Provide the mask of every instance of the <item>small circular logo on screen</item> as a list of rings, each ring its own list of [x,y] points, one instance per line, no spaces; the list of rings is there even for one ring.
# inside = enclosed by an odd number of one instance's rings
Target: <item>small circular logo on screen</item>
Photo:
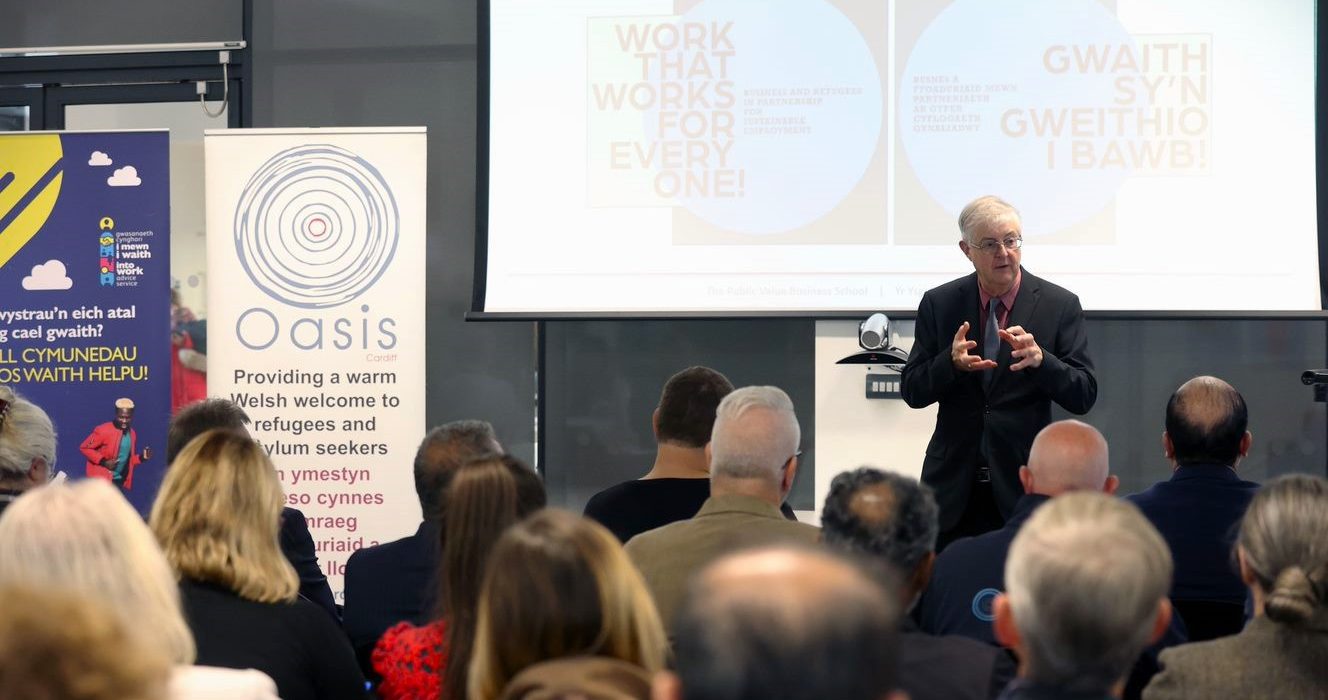
[[[274,299],[298,308],[327,308],[345,304],[374,286],[391,262],[397,246],[400,221],[394,194],[378,169],[358,155],[330,144],[293,147],[273,156],[256,171],[243,190],[235,211],[234,240],[239,261],[254,284]]]
[[[1002,592],[992,588],[986,588],[979,591],[973,598],[971,609],[974,616],[984,622],[990,622],[994,621],[993,606],[994,599]]]

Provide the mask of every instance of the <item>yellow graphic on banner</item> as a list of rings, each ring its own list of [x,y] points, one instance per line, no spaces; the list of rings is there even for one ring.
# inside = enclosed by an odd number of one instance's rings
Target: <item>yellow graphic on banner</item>
[[[56,204],[62,182],[63,156],[60,136],[45,134],[0,134],[0,267],[4,266],[17,252],[33,238],[46,222]]]

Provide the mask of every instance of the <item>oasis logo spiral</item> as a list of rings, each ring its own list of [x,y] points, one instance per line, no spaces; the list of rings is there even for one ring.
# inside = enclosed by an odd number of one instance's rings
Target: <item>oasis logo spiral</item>
[[[233,233],[238,260],[252,282],[272,299],[293,307],[314,310],[330,309],[346,304],[373,288],[392,262],[399,240],[400,216],[394,195],[378,168],[354,153],[328,143],[293,147],[275,154],[252,175],[241,193],[235,211]],[[334,334],[330,344],[334,349],[368,348],[372,339],[383,350],[396,346],[393,318],[370,319],[370,307],[361,304],[358,318],[327,318],[312,316],[293,320],[283,334],[282,323],[272,311],[255,307],[241,314],[235,327],[239,341],[252,350],[268,349],[286,334],[291,344],[302,350],[325,349],[325,329]]]
[[[392,261],[399,237],[399,215],[396,202],[379,170],[355,154],[334,146],[321,144],[295,147],[274,155],[248,180],[235,212],[234,237],[238,259],[251,280],[270,297],[292,306],[313,309],[335,307],[354,299],[374,285]]]

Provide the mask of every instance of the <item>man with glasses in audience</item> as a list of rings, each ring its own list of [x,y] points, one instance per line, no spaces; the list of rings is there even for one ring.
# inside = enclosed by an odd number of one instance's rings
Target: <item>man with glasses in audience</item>
[[[1022,224],[1017,210],[996,196],[983,196],[966,205],[959,217],[960,248],[976,272],[927,291],[919,305],[912,351],[902,374],[902,396],[915,409],[939,402],[938,420],[923,461],[922,480],[934,489],[940,508],[940,550],[952,540],[1000,528],[1022,493],[1017,470],[1026,463],[1033,437],[1050,422],[1052,401],[1073,414],[1085,414],[1096,401],[1097,384],[1088,354],[1082,307],[1076,295],[1021,268]]]

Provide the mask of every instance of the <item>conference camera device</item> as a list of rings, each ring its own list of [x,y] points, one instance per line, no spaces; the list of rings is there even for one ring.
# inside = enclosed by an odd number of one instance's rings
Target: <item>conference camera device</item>
[[[891,344],[890,323],[886,315],[882,313],[874,313],[859,324],[858,339],[862,351],[839,360],[837,364],[865,365],[868,372],[865,385],[865,398],[870,399],[900,398],[900,379],[898,375],[907,359],[907,353]],[[873,373],[873,366],[885,370],[889,374]]]

